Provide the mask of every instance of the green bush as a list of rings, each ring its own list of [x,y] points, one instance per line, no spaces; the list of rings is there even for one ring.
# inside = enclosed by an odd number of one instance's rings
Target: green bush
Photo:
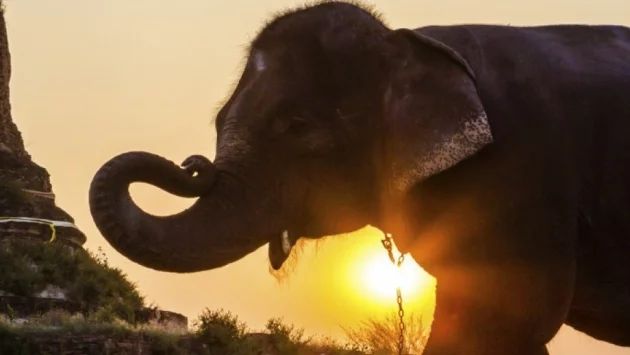
[[[397,312],[391,312],[384,319],[376,318],[371,318],[354,328],[344,328],[345,334],[354,348],[358,350],[365,351],[373,355],[385,355],[397,353],[399,332],[399,320]],[[409,313],[405,315],[404,350],[404,354],[421,354],[428,338],[428,329],[421,315]]]
[[[41,292],[48,286],[54,286],[66,291],[66,299],[84,305],[88,312],[98,312],[103,317],[116,317],[134,323],[135,311],[144,306],[144,297],[139,294],[135,284],[127,280],[126,276],[120,269],[110,267],[103,255],[99,256],[82,249],[72,250],[62,245],[54,243],[38,243],[17,241],[3,242],[0,252],[0,290],[20,296],[29,296]]]
[[[279,355],[291,355],[298,354],[301,349],[305,348],[312,339],[313,338],[304,338],[304,328],[297,328],[293,325],[285,325],[282,318],[276,317],[268,320],[265,326],[265,330],[271,337],[273,343],[277,350]]]
[[[222,309],[216,310],[210,310],[206,308],[198,318],[194,324],[197,328],[196,335],[200,342],[204,344],[210,355],[222,355],[226,354],[241,355],[255,355],[251,343],[247,337],[248,331],[246,324],[240,321],[237,316],[228,311]]]
[[[118,320],[114,322],[100,322],[96,314],[88,317],[78,314],[73,315],[61,310],[55,310],[39,315],[30,317],[24,322],[16,322],[0,314],[0,354],[31,354],[40,353],[46,346],[42,339],[55,339],[54,334],[77,336],[72,340],[67,340],[64,346],[69,350],[81,345],[81,339],[92,339],[96,336],[104,334],[109,341],[123,341],[129,343],[143,343],[151,354],[163,355],[216,355],[220,354],[241,355],[258,355],[265,350],[281,355],[311,355],[324,353],[328,355],[350,355],[383,354],[382,349],[375,351],[370,345],[374,330],[366,326],[356,329],[368,331],[364,337],[346,345],[329,338],[321,338],[305,337],[303,329],[284,324],[281,318],[271,318],[267,322],[263,333],[250,334],[247,326],[231,313],[222,309],[213,311],[205,309],[195,322],[197,329],[193,332],[175,332],[157,325],[134,325]],[[97,354],[101,350],[106,351],[107,343],[94,344],[99,350],[95,349]],[[255,343],[254,338],[263,339],[261,345],[273,349],[263,349]]]
[[[149,353],[157,355],[170,355],[189,354],[186,342],[180,345],[179,341],[184,334],[171,332],[155,326],[145,325],[134,326],[119,320],[112,322],[101,322],[92,316],[86,317],[80,314],[71,314],[62,310],[52,310],[42,314],[30,316],[23,322],[16,322],[0,314],[0,354],[32,354],[49,353],[50,349],[42,339],[56,339],[52,335],[57,334],[61,337],[76,336],[73,340],[68,340],[64,346],[71,348],[81,346],[82,339],[91,340],[94,336],[105,335],[106,339],[114,341],[139,342],[148,343]],[[107,353],[107,342],[95,345],[103,350],[94,349],[94,353]]]
[[[355,343],[352,342],[348,343],[343,343],[337,340],[327,337],[312,341],[309,346],[310,350],[317,354],[336,355],[363,355],[372,354],[371,350],[368,346]]]

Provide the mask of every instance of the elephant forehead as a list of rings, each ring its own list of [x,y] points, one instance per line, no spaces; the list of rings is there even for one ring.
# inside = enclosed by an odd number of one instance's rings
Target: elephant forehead
[[[267,60],[265,55],[261,51],[257,51],[252,55],[255,71],[260,72],[264,71],[267,67]]]
[[[224,157],[228,157],[231,159],[243,156],[250,152],[251,148],[245,136],[245,131],[241,129],[238,129],[236,119],[232,117],[227,119],[223,127],[219,133],[218,131],[217,142],[217,159]]]
[[[244,89],[240,91],[230,105],[227,112],[225,120],[217,133],[217,160],[223,157],[231,159],[241,157],[247,154],[251,149],[246,136],[246,130],[239,126],[239,119],[242,115],[245,94],[252,88],[250,83]]]

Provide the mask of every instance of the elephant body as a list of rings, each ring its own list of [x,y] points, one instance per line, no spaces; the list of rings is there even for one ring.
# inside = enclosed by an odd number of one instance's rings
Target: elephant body
[[[423,27],[415,30],[450,46],[464,57],[476,75],[478,91],[487,113],[494,140],[491,144],[466,161],[417,185],[413,192],[409,220],[415,226],[414,237],[404,240],[394,238],[401,251],[408,251],[429,272],[437,276],[439,297],[440,280],[446,280],[456,267],[467,271],[453,276],[454,284],[462,287],[457,278],[475,280],[468,292],[495,306],[505,301],[504,307],[514,312],[528,312],[526,304],[537,310],[530,315],[551,321],[548,335],[540,336],[547,341],[563,322],[598,339],[622,346],[630,346],[630,29],[621,27],[569,25],[525,27],[471,25]],[[448,248],[436,254],[436,230],[442,230],[440,237],[448,241]],[[437,313],[442,305],[450,305],[451,299],[437,300]],[[480,275],[471,275],[477,267]],[[519,280],[508,275],[522,275]]]
[[[153,269],[174,272],[194,272],[228,265],[268,243],[271,267],[280,269],[298,238],[315,238],[349,232],[371,225],[391,234],[399,250],[408,253],[437,280],[436,311],[425,355],[542,355],[563,323],[598,339],[622,346],[630,346],[630,78],[630,29],[617,26],[562,25],[527,27],[488,25],[455,25],[390,30],[373,11],[343,2],[326,1],[280,14],[265,25],[248,48],[248,61],[234,90],[216,117],[217,155],[213,162],[195,154],[182,163],[183,169],[161,157],[142,152],[125,153],[113,158],[98,171],[90,188],[90,210],[98,228],[114,248],[132,260]],[[127,189],[132,182],[148,182],[178,196],[199,198],[192,207],[174,216],[150,216],[134,204]]]

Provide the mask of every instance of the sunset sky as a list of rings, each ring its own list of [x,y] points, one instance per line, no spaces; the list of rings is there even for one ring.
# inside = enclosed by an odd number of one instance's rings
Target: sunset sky
[[[96,230],[89,213],[87,195],[90,180],[100,165],[113,156],[128,150],[147,150],[179,162],[189,155],[198,153],[214,157],[215,128],[210,123],[220,102],[229,92],[240,73],[245,46],[270,13],[302,2],[286,0],[193,0],[173,1],[151,0],[4,0],[13,68],[11,92],[14,119],[23,134],[26,146],[36,162],[48,169],[58,204],[72,215],[89,239],[85,246],[93,251],[101,245],[111,264],[122,268],[148,298],[164,309],[184,313],[192,322],[204,307],[229,309],[253,327],[261,327],[268,318],[278,316],[306,328],[307,332],[335,336],[341,334],[339,326],[350,326],[369,316],[377,316],[395,307],[395,291],[391,285],[383,289],[366,279],[366,273],[380,262],[387,261],[378,230],[367,229],[349,236],[330,238],[315,248],[307,246],[290,278],[280,285],[268,272],[266,246],[238,262],[218,270],[192,274],[173,274],[157,272],[132,263],[113,250]],[[526,1],[492,0],[371,0],[392,27],[416,27],[433,24],[484,23],[523,25],[558,23],[600,23],[630,25],[630,5],[627,0],[534,0]],[[629,355],[630,351],[601,343],[565,327],[551,344],[551,354],[587,355]],[[193,202],[170,196],[154,187],[133,186],[134,199],[151,213],[166,214],[181,210]],[[404,290],[405,307],[431,315],[433,281],[408,257],[407,266],[420,282]]]

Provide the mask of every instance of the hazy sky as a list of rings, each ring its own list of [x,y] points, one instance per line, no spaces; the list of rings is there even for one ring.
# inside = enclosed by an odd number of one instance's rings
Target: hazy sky
[[[265,247],[240,261],[219,270],[185,275],[156,272],[131,263],[113,250],[98,233],[89,215],[87,193],[90,180],[99,166],[114,155],[131,150],[147,150],[178,162],[194,152],[214,157],[215,133],[210,121],[219,103],[229,92],[242,64],[243,48],[269,13],[301,2],[285,0],[262,1],[244,0],[217,1],[203,0],[167,1],[153,0],[5,0],[13,71],[11,90],[14,118],[35,161],[48,169],[60,206],[74,216],[78,225],[88,236],[87,248],[94,250],[102,245],[111,264],[123,268],[149,299],[165,309],[181,312],[193,320],[204,307],[229,309],[253,326],[260,327],[268,317],[279,316],[319,334],[339,334],[339,325],[351,325],[366,316],[373,315],[395,306],[393,293],[390,301],[367,290],[358,271],[373,254],[385,258],[376,231],[370,230],[323,243],[315,255],[312,248],[305,251],[291,279],[280,286],[268,272]],[[417,27],[421,25],[482,22],[502,24],[601,23],[630,25],[630,6],[626,0],[541,0],[519,1],[495,0],[380,0],[372,2],[393,27]],[[595,341],[565,327],[552,343],[552,354],[630,354],[630,349],[625,350]],[[175,198],[155,188],[133,187],[135,199],[148,211],[160,214],[174,213],[192,202]],[[409,306],[420,310],[430,297],[421,297],[419,289],[405,294]]]

